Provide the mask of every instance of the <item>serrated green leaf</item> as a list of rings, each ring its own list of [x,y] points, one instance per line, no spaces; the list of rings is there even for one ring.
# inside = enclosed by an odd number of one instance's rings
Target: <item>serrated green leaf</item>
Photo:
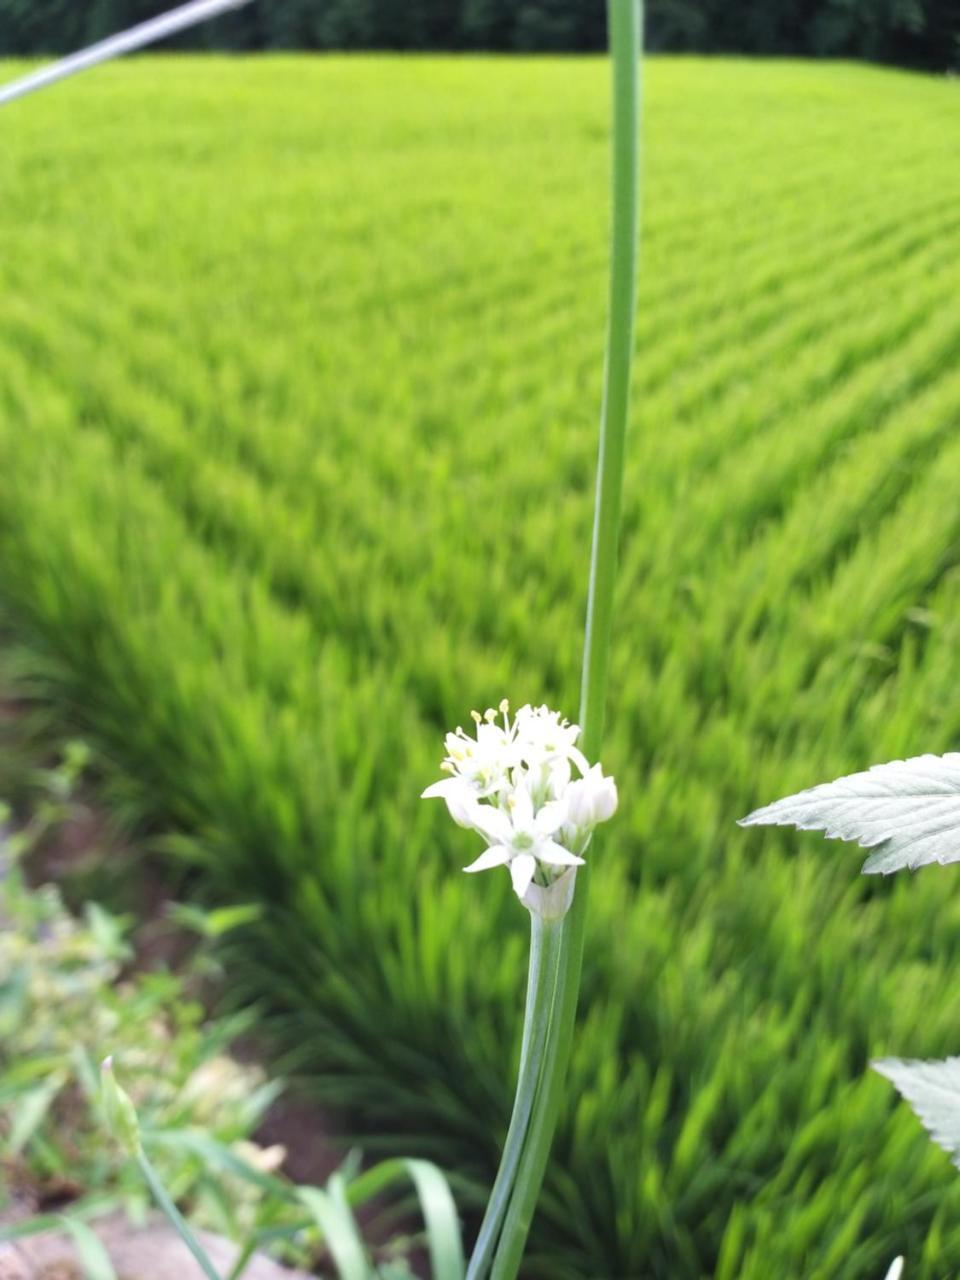
[[[777,801],[746,816],[739,825],[791,825],[803,830],[822,830],[827,837],[858,842],[862,847],[875,849],[862,868],[865,874],[888,874],[904,868],[914,869],[934,862],[945,864],[960,861],[960,753],[949,753],[943,756],[925,755],[879,765]]]
[[[952,1156],[955,1164],[960,1165],[960,1057],[953,1057],[940,1061],[885,1059],[872,1062],[873,1069],[891,1081],[916,1114],[934,1141]]]

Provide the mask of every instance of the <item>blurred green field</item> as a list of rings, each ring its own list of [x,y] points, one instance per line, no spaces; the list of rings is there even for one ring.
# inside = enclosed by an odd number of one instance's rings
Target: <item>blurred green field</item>
[[[205,864],[217,895],[269,904],[264,930],[233,961],[237,994],[266,996],[280,1033],[327,1102],[356,1107],[357,1129],[481,1183],[492,1175],[508,1111],[523,997],[526,922],[503,877],[463,878],[471,840],[418,794],[436,775],[442,731],[503,696],[576,710],[605,308],[608,80],[600,59],[146,59],[110,67],[0,114],[0,591],[66,712],[117,764],[117,805],[183,833],[177,850]],[[566,1111],[525,1274],[557,1280],[873,1278],[902,1250],[914,1279],[940,1280],[960,1268],[960,1180],[866,1062],[874,1054],[940,1055],[959,1051],[960,901],[955,867],[880,883],[858,879],[858,852],[808,836],[738,831],[733,821],[757,803],[881,759],[957,746],[960,621],[960,91],[955,83],[847,65],[654,59],[646,79],[646,216],[619,614],[606,764],[620,782],[622,813],[594,849],[583,1011]]]

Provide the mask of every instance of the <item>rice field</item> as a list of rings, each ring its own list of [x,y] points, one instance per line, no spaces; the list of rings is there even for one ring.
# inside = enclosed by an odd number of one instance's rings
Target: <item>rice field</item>
[[[448,1167],[468,1208],[492,1175],[507,1117],[523,1000],[526,923],[504,877],[463,878],[469,840],[418,794],[436,775],[443,731],[504,696],[576,710],[605,314],[608,83],[600,59],[144,58],[107,68],[0,114],[0,595],[51,696],[108,759],[117,810],[171,833],[165,847],[201,867],[219,899],[264,902],[264,923],[231,960],[236,999],[263,998],[277,1037],[326,1103],[350,1108],[367,1147],[430,1155]],[[739,831],[734,820],[759,802],[883,759],[957,747],[960,626],[960,91],[954,82],[841,64],[655,58],[647,67],[645,220],[619,617],[605,763],[619,780],[622,812],[594,848],[585,985],[567,1109],[524,1274],[556,1280],[871,1278],[906,1251],[912,1279],[940,1280],[960,1268],[960,1179],[867,1063],[873,1055],[939,1056],[959,1051],[960,898],[955,867],[879,883],[858,879],[858,852],[796,833]]]

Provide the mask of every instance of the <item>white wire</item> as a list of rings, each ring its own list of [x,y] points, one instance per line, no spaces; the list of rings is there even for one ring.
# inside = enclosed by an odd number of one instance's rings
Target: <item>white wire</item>
[[[251,0],[191,0],[193,1],[92,45],[63,59],[0,88],[0,106],[100,63],[149,44],[230,10],[242,7]]]

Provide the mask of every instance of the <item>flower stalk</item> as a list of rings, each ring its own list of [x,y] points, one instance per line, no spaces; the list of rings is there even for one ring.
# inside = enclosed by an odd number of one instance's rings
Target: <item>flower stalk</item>
[[[531,942],[524,1024],[517,1085],[511,1118],[498,1170],[467,1272],[467,1280],[479,1280],[489,1272],[519,1165],[541,1070],[555,987],[561,927],[560,921],[546,920],[531,911]]]
[[[520,1166],[529,1123],[543,1076],[547,1041],[553,1013],[562,923],[573,902],[577,869],[583,866],[596,826],[612,817],[618,804],[616,784],[597,763],[592,766],[576,744],[582,730],[546,707],[522,706],[512,717],[506,699],[498,709],[474,714],[475,730],[471,735],[460,728],[446,736],[447,755],[440,766],[447,776],[425,788],[423,799],[443,799],[454,822],[482,837],[488,847],[463,870],[472,873],[503,867],[509,871],[514,891],[531,915],[531,945],[521,1058],[513,1111],[501,1162],[468,1271],[468,1280],[479,1280],[489,1274]]]
[[[641,0],[608,0],[608,22],[613,82],[612,238],[608,333],[581,696],[582,749],[588,758],[596,759],[601,748],[607,692],[622,495],[624,454],[634,334],[637,247],[639,224],[639,65],[641,46]],[[582,963],[587,901],[587,875],[581,870],[577,892],[561,928],[551,1014],[536,1097],[491,1273],[494,1280],[513,1280],[518,1273],[559,1116],[572,1045]]]
[[[112,1056],[105,1059],[101,1065],[101,1095],[104,1117],[107,1127],[125,1154],[135,1161],[157,1204],[197,1263],[207,1280],[222,1280],[194,1234],[177,1208],[143,1149],[138,1118],[133,1102],[116,1081]]]

